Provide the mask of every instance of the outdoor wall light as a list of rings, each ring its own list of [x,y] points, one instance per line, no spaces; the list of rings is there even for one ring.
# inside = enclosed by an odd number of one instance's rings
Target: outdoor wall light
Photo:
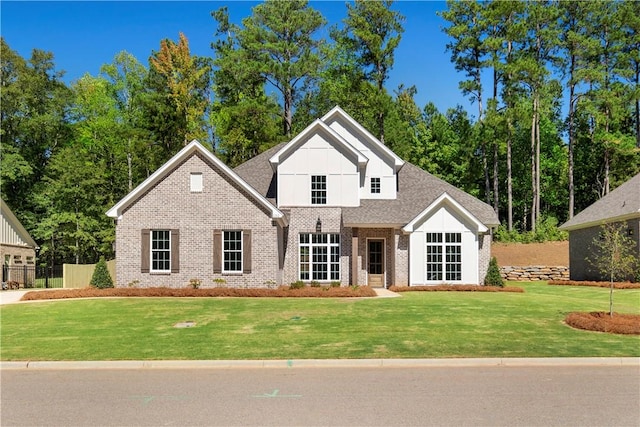
[[[320,218],[318,217],[316,224],[316,233],[321,233],[322,228],[322,224]]]

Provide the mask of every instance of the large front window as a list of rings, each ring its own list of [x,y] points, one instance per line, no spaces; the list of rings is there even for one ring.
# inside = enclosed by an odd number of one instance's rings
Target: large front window
[[[322,175],[312,175],[311,178],[311,204],[318,205],[322,205],[326,204],[327,194],[326,176]]]
[[[170,230],[152,230],[151,235],[151,271],[162,272],[169,272],[170,270],[171,251]]]
[[[300,234],[299,243],[299,276],[300,280],[332,281],[336,281],[340,280],[340,238],[339,234],[322,234],[307,233]]]
[[[426,281],[461,281],[462,279],[462,254],[461,233],[426,233]]]
[[[242,272],[242,231],[223,231],[223,254],[224,252],[223,272]]]

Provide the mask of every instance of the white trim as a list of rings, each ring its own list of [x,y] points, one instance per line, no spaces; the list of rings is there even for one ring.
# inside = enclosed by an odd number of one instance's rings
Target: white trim
[[[428,285],[436,285],[446,283],[463,283],[464,270],[463,243],[463,233],[459,231],[425,231],[424,234],[425,237],[424,242],[425,248],[423,264],[425,278],[424,282]],[[430,246],[439,247],[443,250],[440,254],[442,257],[440,264],[442,267],[441,273],[442,277],[440,280],[428,280],[427,261],[428,254],[426,248]],[[457,246],[460,250],[460,280],[447,279],[447,269],[446,271],[447,264],[459,264],[457,263],[448,263],[446,259],[447,254],[446,249],[447,246]],[[438,243],[430,243],[426,241],[426,236],[429,234],[442,235],[442,241]],[[454,234],[460,236],[460,242],[450,243],[446,242],[446,234]]]
[[[386,281],[387,275],[387,270],[386,266],[387,262],[387,255],[386,251],[387,247],[386,237],[367,237],[366,242],[365,255],[366,253],[365,260],[366,265],[365,268],[367,281],[367,285],[369,285],[369,240],[383,240],[383,273],[382,272],[383,280],[383,288],[387,290],[387,285]]]
[[[359,123],[337,105],[335,107],[323,116],[320,120],[326,123],[331,118],[336,115],[338,115],[346,120],[351,125],[354,127],[362,134],[374,145],[386,154],[389,158],[393,160],[395,169],[396,172],[400,170],[405,163],[404,161],[385,145],[368,131]]]
[[[415,231],[415,226],[431,213],[435,211],[443,202],[449,203],[457,212],[461,214],[473,223],[476,227],[476,233],[484,233],[488,231],[488,228],[472,214],[454,199],[445,192],[440,196],[412,220],[401,229],[406,233],[410,233]]]
[[[149,274],[164,274],[171,273],[172,246],[171,233],[171,229],[150,229],[149,236]],[[153,252],[154,254],[153,243],[154,239],[153,238],[154,232],[164,232],[168,233],[168,237],[169,247],[168,251],[169,255],[168,264],[168,269],[154,269],[153,262]],[[166,252],[163,248],[162,250],[155,250]]]
[[[222,237],[221,240],[222,246],[221,273],[229,275],[238,274],[242,274],[244,271],[244,244],[243,240],[244,234],[244,230],[230,229],[228,230],[221,230]],[[225,232],[240,232],[240,238],[239,240],[240,244],[240,270],[225,270],[225,252],[227,252],[225,248]],[[233,250],[228,252],[237,252],[239,251]]]
[[[253,197],[264,207],[268,209],[270,213],[270,217],[285,226],[287,225],[287,220],[283,212],[271,203],[212,153],[196,140],[193,140],[132,191],[106,212],[106,215],[112,218],[119,218],[125,209],[133,203],[147,191],[159,182],[181,162],[190,156],[195,153],[199,153],[219,168]]]
[[[359,167],[364,168],[368,162],[368,158],[350,144],[341,136],[320,119],[314,121],[269,159],[269,161],[274,171],[276,171],[279,164],[286,158],[304,141],[305,141],[307,136],[317,129],[325,131],[338,143],[356,158]]]
[[[297,267],[298,269],[297,280],[308,282],[314,281],[323,282],[328,282],[341,281],[342,274],[341,253],[342,243],[341,232],[335,233],[330,232],[326,233],[304,232],[298,232],[297,245],[298,249],[297,254]],[[313,279],[313,247],[327,247],[327,279]],[[301,279],[301,270],[300,249],[303,245],[309,248],[309,272],[309,279]],[[327,243],[312,243],[312,235],[327,235]],[[338,263],[332,263],[331,258],[331,248],[337,246],[338,250]],[[336,279],[331,278],[331,264],[337,264],[338,268],[338,278]],[[300,235],[309,235],[309,243],[302,244],[300,241]],[[337,244],[331,242],[331,236],[336,235],[339,241]]]

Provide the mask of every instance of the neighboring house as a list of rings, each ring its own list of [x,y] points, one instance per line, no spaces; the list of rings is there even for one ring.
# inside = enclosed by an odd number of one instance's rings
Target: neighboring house
[[[26,267],[34,268],[37,244],[35,242],[11,210],[4,200],[0,199],[0,254],[3,264],[2,283],[15,280],[23,283],[24,273],[19,267]]]
[[[186,286],[192,278],[200,279],[205,287],[220,283],[236,287],[264,287],[290,283],[294,281],[369,285],[373,286],[441,284],[482,284],[485,277],[490,256],[491,228],[498,225],[497,216],[489,205],[402,160],[341,109],[336,107],[323,117],[315,121],[289,142],[274,147],[232,170],[196,141],[192,142],[106,213],[116,220],[117,283],[121,286],[137,282],[141,286]]]
[[[602,225],[615,222],[624,224],[627,234],[636,242],[636,255],[640,257],[640,173],[585,209],[563,224],[559,229],[569,231],[569,253],[570,275],[571,280],[609,280],[605,277],[601,277],[600,273],[592,266],[588,260],[593,257],[593,241],[599,237]]]

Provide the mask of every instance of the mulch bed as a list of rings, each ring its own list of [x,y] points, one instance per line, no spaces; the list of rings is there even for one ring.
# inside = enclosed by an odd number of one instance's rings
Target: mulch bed
[[[572,312],[567,315],[565,319],[565,323],[572,327],[584,330],[620,334],[640,335],[640,315],[614,313],[612,318],[608,312]]]
[[[373,289],[367,286],[357,287],[307,287],[299,289],[289,289],[289,287],[282,287],[275,289],[258,289],[212,288],[199,289],[189,288],[167,288],[163,287],[147,288],[117,288],[101,289],[93,288],[71,289],[61,289],[44,291],[28,292],[22,297],[20,301],[83,298],[110,297],[270,297],[274,298],[283,297],[331,298],[350,297],[373,297],[377,295]]]
[[[437,285],[435,286],[391,286],[388,290],[395,292],[429,291],[440,291],[463,292],[510,292],[523,293],[524,289],[518,287],[504,286],[506,287],[490,286],[468,285]]]
[[[548,282],[549,285],[580,286],[601,287],[606,288],[610,288],[611,284],[610,282],[592,281],[572,281],[570,280],[564,281],[553,280]],[[640,283],[624,282],[614,282],[614,289],[640,289]]]

